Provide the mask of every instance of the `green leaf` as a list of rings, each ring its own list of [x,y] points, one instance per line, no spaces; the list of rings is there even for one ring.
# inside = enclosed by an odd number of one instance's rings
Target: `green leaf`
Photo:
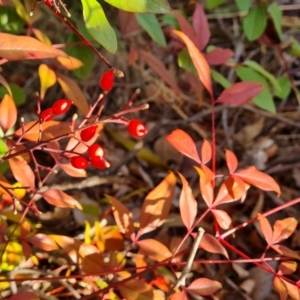
[[[213,69],[211,69],[211,75],[214,81],[215,81],[220,84],[224,89],[228,88],[232,85],[222,74],[217,71]]]
[[[1,6],[0,4],[0,31],[9,33],[14,34],[19,34],[22,30],[24,28],[25,24],[24,20],[18,15],[14,7],[9,7]]]
[[[115,0],[106,0],[104,1],[116,7],[125,11],[136,13],[155,13],[153,14],[159,13],[163,14],[172,12],[171,11],[171,9],[167,0]]]
[[[225,3],[225,0],[206,0],[206,8],[209,9],[213,9]]]
[[[292,55],[299,57],[300,57],[300,45],[297,41],[293,40],[291,46],[291,51],[290,51]]]
[[[288,77],[286,76],[280,76],[282,77],[278,78],[278,82],[281,87],[281,92],[275,92],[275,96],[283,100],[287,98],[291,91],[291,83]]]
[[[277,80],[272,74],[268,72],[256,62],[251,60],[245,60],[243,64],[251,68],[259,73],[269,80],[270,82],[273,86],[277,92],[279,92],[281,91],[281,87]]]
[[[155,15],[151,14],[135,14],[137,20],[141,27],[150,35],[153,40],[163,47],[166,47],[166,42],[164,34],[157,19]]]
[[[175,14],[166,14],[162,16],[162,24],[164,25],[168,25],[172,26],[177,30],[181,29],[180,28],[179,24],[175,16],[173,15]]]
[[[0,139],[0,157],[2,157],[8,152],[8,148],[4,140],[2,139]]]
[[[80,60],[83,64],[83,66],[75,70],[73,70],[73,74],[80,79],[85,79],[90,73],[93,67],[94,59],[94,54],[92,50],[86,46],[84,45],[77,45],[75,46],[65,47],[65,52],[69,55],[74,57]],[[70,43],[74,42],[79,41],[79,38],[74,34],[73,34],[68,38],[68,42]]]
[[[83,7],[83,15],[86,27],[88,31],[94,39],[107,49],[109,52],[114,53],[117,51],[117,40],[115,32],[109,23],[106,17],[102,7],[96,0],[81,0]]]
[[[178,65],[182,68],[196,75],[197,75],[197,71],[196,70],[189,54],[187,50],[188,49],[184,49],[179,52],[177,60],[178,60]]]
[[[4,162],[0,163],[0,172],[1,174],[5,174],[5,172],[9,169],[9,165],[8,161],[2,161]]]
[[[235,3],[239,10],[241,11],[245,11],[249,10],[250,6],[251,8],[252,1],[250,0],[235,0]]]
[[[15,84],[9,84],[12,94],[13,99],[16,105],[19,106],[25,103],[26,101],[26,95],[23,89],[22,88]],[[9,94],[8,93],[7,89],[4,86],[0,86],[0,98],[3,98],[5,94]]]
[[[276,113],[276,109],[270,90],[269,85],[266,79],[259,73],[252,69],[248,67],[239,67],[237,68],[236,69],[236,73],[239,78],[244,81],[257,82],[261,83],[265,86],[264,87],[261,93],[252,100],[257,106],[265,110],[275,114]]]
[[[260,37],[264,31],[266,27],[267,23],[267,15],[264,9],[263,9],[259,7],[251,8],[248,14],[243,20],[242,24],[243,26],[243,30],[246,36],[249,41],[253,41]]]
[[[279,37],[280,41],[282,41],[282,30],[281,23],[283,15],[281,9],[274,3],[268,7],[268,11],[271,17],[275,27],[277,33]]]

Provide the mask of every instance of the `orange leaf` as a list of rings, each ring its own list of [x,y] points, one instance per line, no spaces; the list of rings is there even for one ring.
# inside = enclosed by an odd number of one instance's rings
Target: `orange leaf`
[[[22,161],[16,158],[11,158],[10,160],[9,158],[9,163],[10,167],[15,179],[19,182],[25,187],[29,186],[33,192],[35,189],[35,176],[33,171],[29,165],[24,161]]]
[[[147,195],[145,199],[141,210],[140,221],[140,229],[138,233],[141,235],[154,230],[161,225],[162,225],[168,216],[172,203],[174,196],[176,185],[176,178],[174,174],[170,173],[166,178]]]
[[[29,259],[32,252],[30,245],[25,241],[23,239],[21,242],[22,247],[22,251],[26,260],[28,260]]]
[[[180,291],[182,292],[175,293],[170,296],[170,300],[189,300],[189,299],[185,291]]]
[[[285,246],[278,244],[274,245],[271,245],[271,246],[275,251],[283,256],[285,256],[289,258],[297,259],[298,260],[300,259],[300,255],[297,252],[290,249]]]
[[[273,283],[275,288],[279,294],[280,296],[280,300],[287,300],[288,298],[288,291],[286,286],[283,280],[280,278],[276,276],[275,275]]]
[[[9,85],[4,77],[0,74],[0,83],[6,88],[9,93],[9,94],[12,98],[12,93]]]
[[[10,188],[11,186],[11,185],[5,177],[1,174],[0,175],[0,185],[1,183],[0,189],[0,193],[3,194],[10,196],[10,195],[3,187],[2,189],[2,185],[4,187]]]
[[[222,254],[223,255],[228,259],[229,257],[227,252],[223,245],[213,236],[207,233],[204,233],[200,243],[200,247],[206,251],[212,253]]]
[[[82,207],[80,203],[75,199],[71,196],[67,194],[60,190],[55,189],[51,189],[44,192],[40,193],[43,198],[50,204],[57,207],[66,208],[75,208],[82,209]]]
[[[52,44],[48,36],[44,33],[38,29],[33,28],[32,31],[37,39],[43,43],[46,44],[50,45]]]
[[[32,236],[25,238],[25,240],[35,246],[35,247],[46,251],[50,251],[58,249],[56,242],[47,235],[42,233],[39,233]]]
[[[212,156],[212,149],[210,143],[205,139],[203,142],[201,149],[201,155],[202,163],[205,164],[206,164],[211,160]]]
[[[94,273],[107,271],[107,267],[105,263],[104,264],[103,255],[100,253],[91,253],[93,254],[86,255],[83,259],[81,266],[82,270],[86,273]]]
[[[273,226],[273,233],[272,244],[278,243],[281,241],[286,239],[290,237],[291,235],[295,230],[298,224],[297,220],[294,218],[290,217],[282,220],[277,220]]]
[[[50,69],[47,65],[43,64],[42,63],[39,67],[38,71],[40,80],[40,98],[43,99],[44,99],[46,92],[46,91],[56,83],[56,75],[54,71]]]
[[[178,151],[184,155],[192,159],[198,163],[200,164],[201,163],[196,146],[194,142],[190,136],[187,133],[180,129],[175,129],[173,132],[166,137],[167,141]]]
[[[201,168],[195,167],[195,168],[199,175],[200,179],[199,185],[200,185],[201,196],[202,196],[208,207],[209,207],[212,205],[214,197],[214,192],[212,184],[213,174],[211,170],[207,167],[205,165],[201,164]]]
[[[273,233],[273,231],[269,222],[266,217],[259,213],[258,214],[259,226],[262,234],[269,245],[273,244],[272,243]]]
[[[25,133],[23,137],[28,140],[33,141],[35,142],[39,140],[40,134],[41,136],[41,140],[47,140],[51,137],[56,137],[64,135],[70,133],[70,123],[68,122],[54,121],[49,121],[42,124],[40,124],[36,121],[34,121],[27,123],[24,127],[24,129]],[[20,136],[24,134],[22,128],[19,128],[15,133],[16,136]],[[39,132],[42,131],[42,133]]]
[[[230,174],[234,173],[238,166],[238,161],[235,155],[232,151],[226,149],[225,152],[225,157],[227,166]]]
[[[140,57],[146,61],[146,62],[155,73],[172,88],[177,92],[179,93],[180,91],[177,85],[176,80],[172,73],[166,69],[166,68],[162,62],[155,56],[150,52],[149,52],[142,50],[137,50]]]
[[[285,285],[287,289],[288,293],[293,300],[300,300],[300,288],[292,284],[287,281],[286,281],[283,279],[281,279],[282,281]]]
[[[118,283],[118,289],[123,298],[127,300],[152,300],[157,298],[154,298],[154,290],[152,286],[147,283],[140,280],[134,279],[131,280],[123,282],[122,281]],[[162,298],[160,299],[164,299],[166,298]]]
[[[74,168],[70,163],[65,163],[67,164],[59,164],[59,165],[65,173],[73,177],[87,177],[87,175],[86,170]]]
[[[228,88],[223,91],[217,100],[216,103],[220,103],[238,105],[242,105],[248,102],[261,93],[263,89],[263,85],[261,83],[253,82],[239,82]]]
[[[220,282],[211,280],[207,278],[199,278],[195,280],[185,289],[188,291],[194,293],[198,295],[204,296],[208,296],[213,294],[217,291],[222,288],[222,284]]]
[[[258,170],[253,166],[233,174],[239,177],[248,184],[253,185],[263,190],[268,191],[274,191],[278,193],[276,194],[280,194],[280,188],[279,186],[272,177]]]
[[[205,58],[197,48],[193,42],[182,32],[174,30],[173,29],[173,33],[174,33],[183,40],[186,45],[194,65],[197,71],[199,77],[202,83],[209,93],[211,97],[212,99],[213,97],[212,82],[211,83],[210,69],[208,64]]]
[[[220,227],[225,230],[227,230],[230,226],[232,221],[230,217],[226,212],[222,210],[218,210],[214,209],[210,211],[213,213],[213,214]]]
[[[179,173],[178,174],[182,182],[182,190],[180,195],[179,202],[180,214],[183,222],[189,231],[190,230],[194,223],[197,213],[198,207],[197,202],[194,197],[192,193],[192,191],[188,183],[184,177],[184,176]]]
[[[59,73],[57,73],[57,79],[64,93],[68,99],[73,101],[75,105],[78,109],[84,116],[88,113],[90,108],[88,103],[83,93],[76,82],[72,79],[66,76]]]
[[[222,183],[220,187],[216,198],[214,202],[214,205],[216,205],[233,202],[242,198],[246,192],[246,190],[245,183],[239,178],[235,178],[232,176],[230,176]]]
[[[283,261],[285,262],[281,262],[278,269],[281,273],[282,274],[289,275],[293,273],[297,270],[297,263],[294,261]]]
[[[137,242],[137,243],[140,248],[140,252],[144,254],[149,257],[149,258],[154,260],[160,262],[172,256],[172,254],[168,248],[160,242],[153,239],[144,239],[142,240]]]
[[[80,60],[76,58],[71,56],[66,56],[68,57],[57,57],[57,59],[58,63],[56,64],[58,67],[62,67],[68,70],[74,70],[79,68],[83,66],[83,64]]]
[[[2,128],[4,132],[5,132],[14,126],[16,122],[17,118],[17,111],[15,103],[13,99],[10,95],[6,94],[3,99],[0,105],[0,125]]]
[[[129,238],[134,232],[134,223],[132,214],[127,207],[118,200],[111,196],[107,195],[104,196],[109,200],[112,207],[113,212],[115,220],[119,228],[120,232],[128,236]]]
[[[41,42],[34,38],[27,36],[19,36],[6,33],[0,33],[0,57],[4,58],[10,61],[18,60],[33,59],[38,59],[51,58],[59,56],[68,57],[63,51]]]

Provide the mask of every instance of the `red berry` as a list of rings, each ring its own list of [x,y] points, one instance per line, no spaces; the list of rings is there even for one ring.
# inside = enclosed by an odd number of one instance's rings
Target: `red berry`
[[[108,162],[102,158],[98,158],[100,157],[92,159],[91,158],[91,162],[90,160],[92,166],[98,169],[102,169],[109,168],[110,166],[109,162]]]
[[[113,86],[114,82],[114,70],[112,69],[110,69],[102,75],[100,79],[99,84],[102,89],[107,92],[111,90]]]
[[[40,113],[40,117],[41,121],[46,122],[52,120],[54,116],[52,109],[53,108],[48,108],[46,109]]]
[[[146,135],[147,131],[147,129],[144,123],[139,120],[131,120],[129,123],[127,128],[129,133],[134,137],[140,138]]]
[[[96,124],[95,126],[91,126],[87,128],[86,128],[80,132],[80,137],[83,142],[87,142],[93,138],[96,132],[98,126]]]
[[[59,115],[65,113],[70,107],[73,103],[71,100],[64,99],[60,99],[53,104],[52,109],[54,115]]]
[[[72,166],[77,169],[84,169],[88,166],[88,162],[87,159],[81,156],[73,156],[70,160]]]
[[[102,159],[104,156],[104,151],[103,147],[97,144],[95,144],[91,145],[88,149],[88,156],[89,156],[91,160],[96,159]]]

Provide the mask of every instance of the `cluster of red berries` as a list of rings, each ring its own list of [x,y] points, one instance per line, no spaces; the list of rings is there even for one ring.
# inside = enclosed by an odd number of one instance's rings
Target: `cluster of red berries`
[[[40,117],[41,121],[46,122],[52,120],[55,116],[60,115],[68,111],[68,110],[71,106],[74,103],[70,100],[64,99],[59,99],[61,100],[57,100],[52,106],[53,107],[48,108],[45,110],[41,112]]]

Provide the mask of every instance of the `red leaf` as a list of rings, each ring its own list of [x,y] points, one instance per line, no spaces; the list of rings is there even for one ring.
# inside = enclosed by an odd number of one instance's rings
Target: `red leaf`
[[[146,62],[155,73],[172,88],[177,92],[179,93],[180,91],[177,85],[176,80],[172,73],[166,69],[166,68],[162,62],[155,56],[150,52],[149,52],[142,50],[137,50],[140,57],[146,61]]]
[[[134,223],[132,214],[127,207],[118,200],[111,196],[107,195],[104,196],[109,200],[111,205],[112,205],[113,214],[116,222],[119,228],[120,232],[128,236],[129,238],[134,232]]]
[[[205,139],[203,142],[201,149],[201,155],[202,163],[205,164],[206,164],[211,160],[212,156],[212,149],[210,143]]]
[[[168,248],[164,245],[158,241],[153,239],[144,239],[142,240],[137,242],[137,244],[140,248],[141,252],[150,258],[156,261],[160,262],[172,256],[172,254]]]
[[[174,33],[183,40],[186,45],[191,58],[196,69],[199,77],[202,83],[209,93],[211,97],[212,98],[213,98],[213,94],[212,83],[210,73],[210,69],[208,64],[204,56],[203,55],[195,45],[184,33],[179,31],[173,30],[173,34]]]
[[[269,222],[266,217],[261,214],[258,214],[259,226],[262,233],[267,243],[270,245],[272,244],[273,232],[273,231]]]
[[[35,59],[51,58],[60,56],[67,57],[67,56],[63,51],[41,42],[34,38],[27,36],[19,36],[6,33],[0,33],[0,57],[4,58],[10,61],[16,60]]]
[[[13,99],[10,95],[6,94],[5,95],[0,105],[0,125],[2,128],[4,132],[5,132],[14,126],[16,122],[17,118],[17,111],[15,103]]]
[[[131,66],[134,63],[139,59],[139,54],[137,50],[133,47],[130,47],[130,50],[128,54],[127,61],[127,66]]]
[[[298,223],[296,219],[291,217],[281,220],[277,220],[273,226],[273,233],[272,244],[278,243],[281,241],[286,239],[290,237],[297,227]]]
[[[26,300],[24,299],[29,300],[40,300],[40,297],[34,293],[29,291],[21,291],[9,298],[7,299],[10,300]]]
[[[134,13],[127,12],[120,9],[119,11],[118,9],[118,15],[120,30],[122,34],[123,37],[124,35],[136,32],[140,29],[140,27],[137,21]]]
[[[201,163],[196,146],[194,142],[190,136],[185,132],[183,130],[177,129],[170,134],[166,137],[167,141],[178,151],[184,155],[192,159],[198,163],[200,164]]]
[[[51,189],[39,194],[50,204],[57,207],[66,208],[75,208],[82,209],[82,208],[79,202],[71,196],[67,194],[60,190],[55,189]]]
[[[175,10],[172,11],[178,22],[181,30],[188,38],[196,44],[196,42],[197,42],[195,33],[192,27],[185,17],[177,11]]]
[[[211,35],[208,22],[204,11],[202,6],[201,5],[197,3],[196,6],[195,10],[193,14],[192,19],[193,26],[196,36],[196,38],[195,43],[199,50],[201,51],[205,48],[209,41]]]
[[[182,182],[182,190],[180,195],[179,202],[180,214],[183,222],[189,231],[190,230],[194,223],[197,213],[198,207],[197,202],[194,197],[192,193],[192,191],[188,183],[184,177],[184,176],[179,173],[178,174]]]
[[[225,63],[231,58],[232,58],[234,54],[232,50],[228,49],[216,48],[211,51],[205,54],[204,55],[209,65],[215,65],[213,66],[221,65]]]
[[[227,252],[223,245],[213,236],[205,232],[200,243],[200,247],[204,249],[206,251],[212,253],[222,254],[223,255],[228,259],[229,257]]]
[[[188,291],[194,293],[198,295],[204,296],[208,296],[213,294],[217,291],[222,288],[222,286],[220,282],[211,280],[207,278],[199,278],[195,280],[185,289]]]
[[[263,190],[268,191],[274,191],[278,193],[276,194],[280,194],[280,188],[279,186],[272,177],[258,170],[253,166],[233,174],[239,177],[248,184],[253,185]]]
[[[232,151],[226,149],[225,152],[225,157],[227,166],[230,174],[234,173],[238,166],[238,161],[235,155]]]
[[[213,213],[213,214],[220,227],[225,230],[227,230],[230,226],[232,221],[230,217],[226,212],[222,210],[218,210],[214,209],[210,211]]]
[[[138,233],[140,235],[150,232],[154,230],[158,227],[162,225],[167,218],[171,207],[174,196],[176,185],[176,178],[174,174],[170,173],[166,178],[147,195],[145,199],[141,210],[140,219],[140,229]]]
[[[221,103],[238,105],[242,105],[253,99],[255,97],[260,94],[263,89],[263,85],[260,83],[252,82],[248,82],[244,81],[246,82],[240,82],[235,84],[227,89],[224,90],[219,97],[216,102],[217,103]]]
[[[22,247],[22,251],[26,260],[28,260],[30,258],[31,252],[31,248],[30,246],[26,241],[22,240],[21,243]]]
[[[278,244],[274,245],[271,245],[271,246],[275,251],[283,256],[285,256],[289,258],[297,259],[298,260],[300,259],[300,255],[297,252],[290,249],[285,246]]]
[[[42,233],[38,233],[33,236],[25,238],[25,240],[33,245],[37,248],[47,251],[50,251],[58,249],[56,242],[47,235]]]
[[[9,158],[9,163],[10,167],[15,179],[22,184],[22,186],[27,187],[29,186],[33,192],[35,189],[35,177],[34,173],[31,168],[27,163],[26,161],[22,161],[16,158],[11,158],[10,160]]]

